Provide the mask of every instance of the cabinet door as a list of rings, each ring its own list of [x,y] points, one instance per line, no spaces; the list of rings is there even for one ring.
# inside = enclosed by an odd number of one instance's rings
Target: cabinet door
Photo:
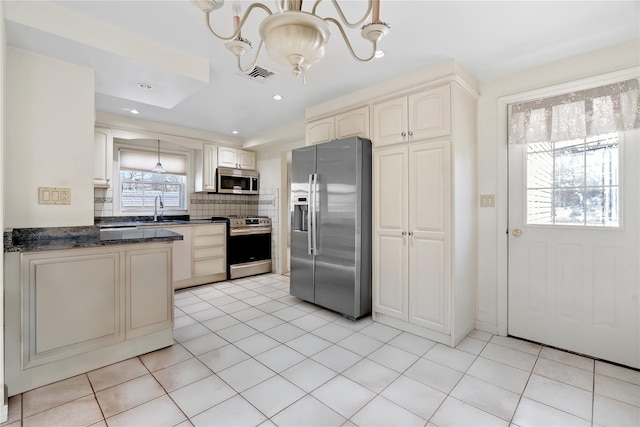
[[[23,255],[21,263],[22,273],[22,368],[29,368],[73,356],[92,349],[112,344],[124,340],[123,315],[123,297],[120,278],[120,256],[118,252],[83,250],[76,250],[27,253]]]
[[[94,129],[94,187],[109,188],[111,183],[112,175],[113,153],[113,142],[110,130],[99,128]]]
[[[410,139],[414,141],[441,136],[449,135],[451,126],[450,121],[450,85],[439,87],[408,96],[408,108],[409,114],[408,118]]]
[[[190,279],[192,275],[192,227],[184,226],[183,227],[167,228],[169,230],[177,233],[183,235],[183,240],[177,240],[173,242],[172,258],[173,282],[175,282]]]
[[[126,301],[126,335],[127,339],[148,334],[154,331],[169,328],[173,325],[173,296],[171,256],[171,246],[167,244],[160,248],[133,250],[125,251],[125,279],[127,296]]]
[[[335,120],[332,116],[331,118],[323,119],[307,123],[306,128],[306,146],[329,141],[335,139]]]
[[[237,150],[237,157],[238,167],[241,169],[256,170],[256,153],[251,151],[241,150]]]
[[[216,191],[216,170],[218,162],[217,160],[218,154],[217,146],[210,144],[204,144],[203,149],[203,187],[202,185],[203,190],[212,191]]]
[[[237,149],[233,148],[218,146],[218,161],[217,166],[222,167],[237,168]]]
[[[369,138],[369,108],[366,106],[353,111],[352,111],[335,116],[335,137],[339,139],[354,136]]]
[[[450,330],[450,245],[451,198],[450,177],[450,141],[438,141],[411,146],[409,152],[409,321],[424,327],[448,334]]]
[[[408,150],[405,146],[401,148],[381,150],[374,153],[374,192],[373,196],[374,218],[373,266],[373,310],[391,316],[404,320],[408,320],[407,303],[408,243],[406,234],[407,226],[407,215],[406,210],[408,194],[407,183],[407,158]]]
[[[373,107],[373,118],[374,122],[372,143],[375,147],[379,147],[402,142],[407,141],[407,98],[403,96],[389,101],[376,104]]]

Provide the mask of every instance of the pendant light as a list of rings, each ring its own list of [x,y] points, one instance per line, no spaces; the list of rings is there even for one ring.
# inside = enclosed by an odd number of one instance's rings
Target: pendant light
[[[158,144],[158,151],[157,149],[158,157],[158,161],[156,165],[152,168],[152,171],[156,173],[165,173],[165,170],[160,161],[160,142],[161,141],[157,140]]]

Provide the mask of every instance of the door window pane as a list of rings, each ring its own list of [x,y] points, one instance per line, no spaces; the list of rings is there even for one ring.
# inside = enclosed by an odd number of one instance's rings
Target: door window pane
[[[615,227],[619,227],[619,145],[616,133],[580,140],[527,144],[527,224]]]

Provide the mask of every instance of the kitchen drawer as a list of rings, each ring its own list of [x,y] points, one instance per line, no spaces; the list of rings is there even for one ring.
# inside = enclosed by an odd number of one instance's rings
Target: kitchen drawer
[[[225,253],[225,248],[222,246],[217,246],[219,247],[195,248],[194,247],[193,254],[194,260],[198,260],[208,258],[224,257]]]
[[[194,229],[193,245],[194,249],[205,247],[214,246],[225,246],[226,237],[224,234],[220,235],[199,235],[195,234],[195,230]]]
[[[194,261],[193,268],[194,276],[212,275],[213,274],[224,273],[226,270],[226,266],[223,258],[217,258],[205,260],[199,261]]]
[[[226,224],[201,225],[194,226],[193,233],[194,236],[211,235],[219,235],[225,238],[226,232]]]

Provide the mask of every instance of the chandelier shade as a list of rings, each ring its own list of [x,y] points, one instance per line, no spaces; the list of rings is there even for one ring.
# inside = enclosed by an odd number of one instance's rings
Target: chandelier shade
[[[379,20],[379,0],[366,0],[367,7],[363,17],[356,22],[348,22],[337,0],[331,1],[340,19],[319,16],[315,11],[321,0],[315,0],[311,12],[302,11],[303,0],[275,0],[276,11],[272,12],[265,4],[259,2],[251,3],[240,18],[240,8],[237,2],[233,5],[233,15],[234,33],[227,37],[221,36],[211,27],[210,14],[224,5],[224,0],[197,0],[196,3],[205,15],[206,24],[211,33],[218,38],[226,41],[225,46],[237,59],[237,65],[241,72],[249,73],[256,67],[263,45],[269,56],[277,63],[291,67],[294,77],[302,76],[306,83],[306,70],[324,57],[327,44],[331,35],[329,24],[334,24],[338,29],[352,57],[357,61],[368,62],[375,58],[378,42],[389,30],[389,25]],[[256,54],[248,66],[242,66],[240,58],[253,48],[251,42],[241,36],[247,17],[256,9],[261,9],[269,15],[259,25],[260,43]],[[368,56],[360,57],[354,51],[344,28],[356,28],[362,26],[360,36],[372,43],[372,51]],[[371,15],[371,22],[363,24]]]

